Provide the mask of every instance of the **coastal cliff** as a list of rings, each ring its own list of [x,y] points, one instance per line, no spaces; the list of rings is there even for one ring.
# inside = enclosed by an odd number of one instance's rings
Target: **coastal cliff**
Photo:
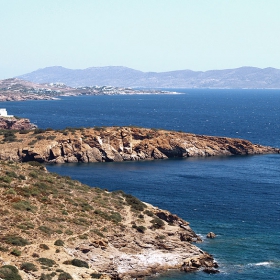
[[[31,123],[29,119],[24,118],[8,117],[1,117],[0,115],[0,129],[9,130],[31,130],[37,128],[37,126],[36,125]]]
[[[97,188],[91,188],[81,183],[59,175],[50,173],[40,164],[1,162],[0,165],[0,230],[0,278],[7,279],[29,280],[38,279],[122,279],[137,278],[172,269],[179,269],[187,272],[192,271],[203,270],[208,273],[216,273],[217,265],[212,256],[198,248],[193,243],[202,241],[190,227],[189,223],[175,215],[143,202],[132,196],[121,191],[110,192]]]
[[[0,159],[26,162],[27,161],[35,161],[48,163],[83,162],[122,161],[145,160],[175,158],[219,156],[242,155],[248,155],[272,153],[278,153],[280,149],[253,144],[246,140],[232,138],[198,135],[180,132],[132,127],[98,127],[94,128],[83,128],[79,129],[69,128],[64,130],[56,131],[49,129],[45,130],[39,129],[24,133],[16,133],[13,142],[6,141],[3,137],[0,146]]]

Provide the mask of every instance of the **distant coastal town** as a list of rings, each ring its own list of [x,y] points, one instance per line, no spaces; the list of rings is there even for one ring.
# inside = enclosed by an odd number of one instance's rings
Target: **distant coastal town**
[[[15,78],[0,80],[0,101],[13,101],[36,100],[54,100],[60,97],[65,96],[95,95],[121,95],[144,94],[179,94],[176,92],[164,91],[160,90],[148,89],[138,89],[121,87],[105,86],[96,86],[74,87],[70,87],[62,83],[37,84],[32,82],[22,80]]]

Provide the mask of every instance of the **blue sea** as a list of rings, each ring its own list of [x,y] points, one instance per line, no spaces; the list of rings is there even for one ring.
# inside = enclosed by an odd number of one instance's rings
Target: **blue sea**
[[[156,276],[158,280],[209,279],[280,279],[280,155],[271,155],[242,156],[178,159],[135,162],[47,165],[48,170],[73,177],[91,186],[97,186],[112,190],[121,189],[161,208],[167,209],[190,222],[192,227],[205,241],[198,246],[212,254],[219,264],[221,273],[216,275],[209,275],[202,272],[186,273],[172,271]],[[41,128],[89,127],[96,126],[139,126],[189,132],[198,134],[244,138],[256,143],[280,148],[280,90],[204,90],[170,89],[182,93],[177,95],[148,95],[64,97],[60,100],[50,101],[1,102],[0,107],[7,108],[9,114],[29,118]],[[209,240],[204,237],[211,231],[217,233],[217,238]]]

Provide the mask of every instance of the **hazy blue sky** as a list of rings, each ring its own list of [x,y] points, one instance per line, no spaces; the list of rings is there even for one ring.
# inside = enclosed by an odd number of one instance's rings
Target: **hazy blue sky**
[[[58,65],[70,68],[85,68],[97,66],[121,65],[144,71],[164,71],[184,69],[199,70],[234,68],[242,66],[271,67],[280,68],[280,0],[46,0],[0,0],[0,32],[1,36],[0,47],[0,79],[27,73],[43,67]]]

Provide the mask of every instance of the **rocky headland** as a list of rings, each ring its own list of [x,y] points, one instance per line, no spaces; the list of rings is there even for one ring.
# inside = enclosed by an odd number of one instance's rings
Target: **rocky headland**
[[[39,279],[124,279],[137,278],[172,269],[179,269],[187,272],[192,271],[203,270],[208,273],[217,273],[217,265],[211,255],[196,247],[193,243],[202,241],[190,227],[188,222],[169,212],[155,207],[121,191],[110,192],[97,188],[91,188],[69,178],[50,173],[44,167],[34,163],[21,163],[0,161],[0,279],[28,280]]]
[[[198,135],[180,132],[132,127],[97,127],[84,129],[86,128],[77,129],[71,128],[56,131],[51,129],[44,130],[40,129],[36,129],[33,131],[23,131],[15,133],[12,141],[6,140],[5,137],[0,135],[0,160],[10,160],[19,162],[34,161],[49,163],[84,162],[123,161],[146,160],[175,158],[221,156],[242,155],[250,155],[272,153],[279,153],[279,149],[251,143],[250,141],[240,139],[232,138]]]
[[[38,127],[36,125],[31,123],[29,119],[24,118],[10,117],[1,117],[0,115],[0,129],[5,130],[32,130],[36,128]]]

